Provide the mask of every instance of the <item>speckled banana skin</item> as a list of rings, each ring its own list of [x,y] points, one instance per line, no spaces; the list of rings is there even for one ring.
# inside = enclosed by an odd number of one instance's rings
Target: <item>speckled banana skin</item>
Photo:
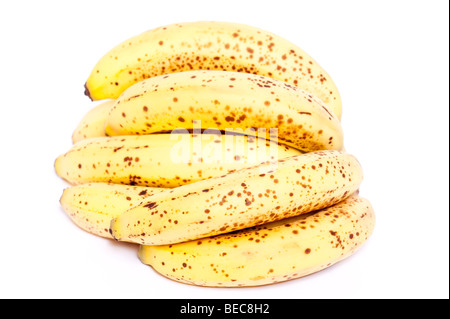
[[[84,230],[94,235],[106,238],[112,238],[109,232],[109,228],[111,220],[119,215],[133,205],[154,194],[164,191],[164,188],[157,188],[101,183],[89,183],[65,188],[59,202],[63,209],[74,223]]]
[[[72,141],[74,144],[80,141],[88,138],[97,137],[107,136],[105,129],[106,119],[112,106],[116,100],[107,100],[97,105],[88,111],[83,117],[75,129],[72,135]]]
[[[72,146],[69,151],[59,156],[55,162],[55,168],[57,175],[73,185],[92,182],[102,182],[152,187],[175,187],[224,174],[265,161],[275,161],[280,158],[301,154],[299,150],[280,144],[248,136],[223,134],[193,134],[173,133],[171,134],[156,134],[137,136],[126,136],[102,137],[85,139]]]
[[[306,213],[333,205],[345,199],[357,190],[363,178],[362,168],[354,156],[338,151],[320,151],[298,155],[279,160],[275,169],[266,171],[262,170],[264,163],[221,176],[182,186],[154,196],[129,209],[111,222],[111,231],[114,239],[148,245],[158,245],[171,244],[234,231]]]
[[[105,54],[94,67],[85,85],[87,94],[93,100],[99,100],[107,98],[117,98],[127,88],[133,84],[148,78],[164,74],[193,70],[218,70],[242,72],[263,75],[295,85],[311,93],[325,102],[340,120],[342,111],[340,96],[335,84],[327,72],[309,55],[296,45],[274,34],[255,27],[241,24],[223,22],[199,21],[200,22],[179,23],[160,27],[143,33],[124,41]]]
[[[140,135],[171,131],[178,128],[193,129],[198,126],[204,129],[213,128],[224,131],[229,130],[240,130],[250,134],[250,128],[265,128],[267,134],[261,137],[270,138],[271,129],[277,129],[277,138],[279,142],[299,149],[306,152],[321,150],[340,150],[343,146],[343,133],[340,121],[321,101],[309,93],[284,82],[257,75],[234,72],[212,71],[189,71],[154,77],[131,86],[117,99],[106,121],[106,133],[111,136],[122,135]]]
[[[258,286],[282,282],[302,277],[325,269],[355,253],[371,236],[375,223],[375,215],[370,201],[355,194],[336,205],[313,213],[279,221],[232,233],[171,245],[153,246],[141,245],[139,251],[139,258],[145,264],[149,265],[160,274],[176,281],[192,285],[216,287],[229,287]]]

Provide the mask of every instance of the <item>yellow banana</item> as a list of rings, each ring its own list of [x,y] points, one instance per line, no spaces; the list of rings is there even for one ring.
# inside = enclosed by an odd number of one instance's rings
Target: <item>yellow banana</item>
[[[228,234],[171,245],[154,246],[140,245],[138,256],[143,263],[149,265],[156,271],[164,276],[179,282],[193,285],[219,287],[257,286],[271,284],[299,278],[322,270],[348,257],[358,250],[372,234],[375,223],[375,215],[370,201],[355,194],[335,205],[316,212],[295,217]]]
[[[298,215],[330,206],[344,200],[358,189],[363,177],[362,168],[354,156],[338,151],[319,151],[312,153],[292,156],[278,161],[275,166],[260,164],[221,176],[178,187],[163,193],[157,194],[126,211],[111,222],[111,233],[117,240],[149,245],[158,245],[171,244],[229,232]]]
[[[90,233],[101,237],[112,238],[109,232],[109,228],[111,220],[138,202],[156,193],[164,191],[164,188],[157,188],[101,183],[89,183],[65,188],[60,199],[61,206],[73,222],[82,229]]]
[[[106,136],[105,128],[106,120],[108,114],[115,101],[116,100],[107,100],[97,105],[87,112],[77,126],[72,135],[72,140],[74,144],[82,140],[89,138]]]
[[[327,150],[325,149],[340,150],[343,146],[343,134],[340,121],[326,107],[321,101],[309,93],[289,84],[262,76],[235,72],[211,71],[189,71],[154,77],[131,86],[117,99],[107,119],[105,131],[109,135],[139,135],[171,131],[178,128],[191,129],[198,127],[205,129],[212,128],[243,132],[249,134],[258,134],[255,128],[267,130],[259,137],[270,138],[275,133],[279,142],[306,151]]]
[[[223,22],[198,21],[194,22],[173,24],[153,29],[126,40],[114,47],[101,58],[94,67],[85,84],[86,93],[93,101],[108,98],[117,98],[127,88],[133,84],[148,78],[164,74],[193,70],[217,70],[242,72],[262,75],[290,83],[310,92],[325,102],[340,120],[342,111],[341,98],[334,82],[327,72],[309,55],[295,44],[272,33],[249,25]]]
[[[102,137],[86,139],[72,146],[70,150],[56,159],[55,168],[57,175],[72,184],[77,184],[93,182],[103,182],[154,187],[175,187],[208,178],[223,175],[241,168],[251,166],[261,162],[271,161],[302,153],[296,149],[262,139],[242,135],[230,134],[208,134],[204,132],[197,134],[178,133],[131,136]]]

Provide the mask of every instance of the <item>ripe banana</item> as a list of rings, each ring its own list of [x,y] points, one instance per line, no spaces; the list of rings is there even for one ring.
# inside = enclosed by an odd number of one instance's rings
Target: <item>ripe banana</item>
[[[358,250],[372,234],[375,223],[375,215],[369,200],[354,194],[345,200],[335,205],[316,212],[295,217],[228,234],[171,245],[155,246],[141,245],[138,254],[140,260],[162,275],[176,281],[192,285],[216,287],[234,287],[266,285],[299,278],[322,270],[348,257]]]
[[[309,55],[296,45],[274,34],[255,27],[241,24],[221,22],[198,21],[200,22],[180,23],[160,27],[143,33],[124,41],[105,54],[94,67],[85,85],[86,93],[93,101],[108,98],[118,98],[123,91],[133,84],[148,78],[160,75],[191,70],[206,70],[235,71],[263,75],[295,85],[320,98],[336,115],[340,120],[342,111],[341,99],[335,84],[327,72]]]
[[[175,187],[212,177],[226,174],[233,171],[267,161],[275,161],[280,158],[301,154],[298,150],[273,142],[244,135],[228,134],[214,134],[210,130],[211,134],[202,133],[196,134],[178,133],[129,136],[102,137],[86,139],[72,146],[70,150],[56,159],[55,168],[57,175],[64,179],[71,184],[77,184],[93,182],[103,182],[155,187]]]
[[[280,142],[307,152],[326,149],[339,150],[343,148],[343,134],[340,121],[327,108],[321,101],[309,93],[289,84],[262,76],[235,72],[211,71],[189,71],[153,77],[131,86],[117,99],[108,116],[105,128],[107,135],[139,135],[171,131],[175,129],[214,128],[223,131],[229,130],[258,135],[255,128],[267,130],[260,137],[274,139],[273,132]]]
[[[106,120],[108,114],[115,101],[116,100],[107,100],[97,105],[87,112],[77,126],[72,135],[72,140],[74,144],[82,140],[89,138],[106,136],[105,128]]]
[[[164,188],[157,188],[101,183],[89,183],[65,188],[60,199],[61,206],[73,222],[82,229],[92,234],[106,238],[112,238],[109,232],[109,228],[111,220],[119,215],[133,205],[154,194],[164,191]]]
[[[354,156],[338,151],[320,151],[316,152],[293,156],[279,160],[276,167],[260,164],[221,176],[178,187],[163,193],[157,194],[126,211],[111,222],[111,233],[116,240],[125,241],[148,245],[158,245],[171,244],[229,232],[298,215],[331,206],[345,199],[358,189],[363,177],[362,168]]]

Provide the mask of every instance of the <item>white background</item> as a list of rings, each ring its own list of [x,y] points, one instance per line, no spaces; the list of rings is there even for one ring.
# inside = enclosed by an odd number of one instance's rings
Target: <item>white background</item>
[[[449,298],[449,139],[449,97],[448,0],[308,1],[251,1],[247,0],[207,1],[131,1],[3,1],[0,13],[1,133],[0,297],[5,298]],[[218,20],[245,23],[269,30],[299,45],[327,70],[337,84],[343,100],[343,123],[347,151],[357,156],[364,168],[365,177],[360,194],[371,201],[377,214],[375,233],[357,254],[326,270],[304,278],[280,284],[256,288],[224,289],[188,286],[164,278],[138,260],[136,246],[98,238],[77,228],[59,207],[59,198],[66,184],[55,175],[53,160],[71,146],[71,134],[81,117],[95,104],[83,95],[83,84],[97,60],[116,44],[145,30],[171,23],[198,20]]]

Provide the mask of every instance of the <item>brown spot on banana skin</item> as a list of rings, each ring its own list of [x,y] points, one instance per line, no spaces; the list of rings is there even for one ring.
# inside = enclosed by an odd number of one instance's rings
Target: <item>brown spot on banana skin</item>
[[[152,209],[157,207],[158,206],[157,203],[153,202],[150,202],[146,204],[143,206],[149,209]]]

